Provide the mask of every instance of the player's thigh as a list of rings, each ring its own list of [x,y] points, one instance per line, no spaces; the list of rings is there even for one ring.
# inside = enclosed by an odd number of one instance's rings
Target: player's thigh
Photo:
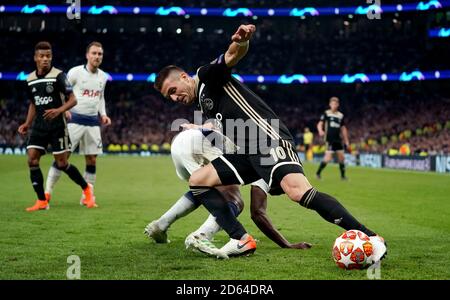
[[[218,174],[216,170],[213,165],[210,163],[205,166],[204,166],[197,170],[192,174],[191,175],[189,179],[189,184],[192,188],[192,186],[200,187],[212,187],[216,186],[221,185],[221,182]]]
[[[284,176],[280,183],[280,185],[283,190],[290,199],[296,202],[299,202],[307,191],[312,188],[312,186],[304,174],[299,172],[294,173],[289,173]]]
[[[332,159],[334,154],[334,150],[332,150],[332,146],[331,145],[327,145],[324,157],[324,162],[330,162]]]
[[[336,152],[337,156],[339,162],[343,162],[345,159],[345,157],[344,150],[341,150]]]
[[[62,128],[59,128],[52,131],[51,141],[52,151],[53,154],[56,155],[71,151],[71,142],[68,131],[66,127]]]
[[[71,151],[74,152],[76,148],[80,145],[80,142],[82,138],[85,133],[85,130],[86,126],[73,123],[68,123],[67,126],[71,143]]]
[[[86,126],[84,134],[80,143],[80,146],[79,153],[85,155],[98,155],[103,153],[103,146],[101,137],[101,133],[100,126]]]
[[[247,155],[235,154],[225,154],[215,159],[207,165],[194,172],[190,178],[189,182],[191,186],[213,186],[222,185],[245,184],[250,183],[260,178],[258,174],[253,169]]]

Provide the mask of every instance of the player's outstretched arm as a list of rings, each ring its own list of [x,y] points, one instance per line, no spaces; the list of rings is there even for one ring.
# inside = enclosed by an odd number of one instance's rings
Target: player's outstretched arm
[[[25,123],[24,123],[19,126],[18,131],[20,134],[25,135],[28,131],[29,127],[31,127],[31,125],[36,113],[35,105],[31,102],[30,103],[28,110],[27,117]]]
[[[251,190],[251,217],[254,222],[257,226],[265,235],[282,248],[307,249],[311,248],[311,244],[303,242],[295,244],[292,244],[287,240],[284,237],[279,231],[275,229],[271,221],[267,215],[266,211],[267,205],[267,196],[264,191],[260,188],[252,185]]]
[[[232,42],[229,47],[225,54],[225,62],[228,67],[233,67],[245,56],[248,51],[249,45],[249,41],[256,29],[255,25],[249,24],[247,25],[240,25],[236,32],[235,32],[231,38]]]

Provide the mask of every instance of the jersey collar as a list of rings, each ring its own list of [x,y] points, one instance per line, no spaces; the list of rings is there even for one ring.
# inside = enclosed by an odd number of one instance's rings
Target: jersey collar
[[[51,72],[53,68],[53,66],[51,66],[49,70],[47,70],[49,71],[41,75],[38,74],[38,70],[36,68],[35,73],[37,77],[38,78],[45,78],[45,76]]]
[[[95,73],[90,71],[87,67],[87,64],[83,64],[85,65],[83,66],[86,71],[90,74],[98,74],[98,67],[97,70]]]

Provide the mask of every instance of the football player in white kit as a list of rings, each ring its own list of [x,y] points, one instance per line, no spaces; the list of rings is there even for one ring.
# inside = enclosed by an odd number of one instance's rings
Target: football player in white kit
[[[171,155],[178,177],[183,180],[188,181],[191,174],[195,171],[226,152],[233,151],[235,146],[230,140],[219,133],[208,128],[198,127],[192,124],[181,125],[187,129],[177,135],[172,142]],[[251,214],[253,220],[263,233],[280,246],[284,248],[307,249],[312,246],[307,243],[290,244],[275,228],[266,214],[266,202],[269,189],[268,185],[262,179],[252,184]],[[195,202],[191,192],[187,192],[166,212],[158,219],[150,222],[143,232],[157,243],[168,243],[167,230],[176,220],[187,215],[196,209],[200,204]],[[214,217],[210,214],[205,222],[195,231],[188,235],[185,241],[186,248],[190,248],[220,258],[228,258],[228,255],[224,253],[212,243],[213,236],[221,230]],[[228,205],[236,216],[243,210],[243,202],[240,196],[238,185],[218,187],[220,191],[228,201]]]
[[[69,134],[72,145],[71,152],[74,152],[77,147],[79,147],[79,154],[85,155],[86,165],[84,176],[85,180],[91,185],[93,192],[93,188],[96,178],[96,163],[97,155],[102,154],[102,142],[100,129],[100,125],[109,126],[111,121],[106,112],[104,93],[106,83],[108,79],[108,75],[99,68],[103,59],[103,48],[101,43],[93,41],[86,47],[86,55],[87,63],[70,69],[67,77],[73,88],[74,93],[78,103],[66,116],[69,122],[68,127]],[[46,183],[46,194],[50,197],[55,185],[61,175],[61,171],[52,166],[49,171]],[[94,196],[94,203],[85,203],[83,195],[79,203],[91,208],[96,206]]]

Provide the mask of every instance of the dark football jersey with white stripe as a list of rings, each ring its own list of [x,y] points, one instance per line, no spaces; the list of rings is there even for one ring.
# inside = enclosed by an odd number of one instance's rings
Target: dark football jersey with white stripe
[[[337,111],[338,112],[334,112],[330,110],[326,110],[322,115],[320,119],[320,120],[324,122],[324,127],[326,135],[326,142],[332,143],[335,142],[342,142],[340,134],[341,130],[341,127],[345,125],[344,116],[341,112]]]
[[[51,131],[57,128],[64,128],[66,125],[64,114],[61,114],[53,120],[46,120],[42,117],[46,110],[60,107],[64,104],[66,96],[72,93],[72,88],[65,75],[62,71],[54,67],[52,67],[48,73],[43,75],[37,75],[36,71],[29,74],[27,78],[27,90],[29,99],[34,103],[36,110],[36,114],[32,128],[47,131]]]
[[[224,55],[222,55],[211,63],[207,65],[200,67],[197,72],[198,79],[197,94],[198,92],[197,103],[199,108],[208,119],[213,119],[217,127],[240,148],[240,152],[245,149],[245,154],[260,154],[265,149],[279,145],[283,146],[287,142],[294,146],[293,138],[286,126],[266,103],[257,95],[247,87],[231,75],[231,71],[226,65],[224,59]]]

